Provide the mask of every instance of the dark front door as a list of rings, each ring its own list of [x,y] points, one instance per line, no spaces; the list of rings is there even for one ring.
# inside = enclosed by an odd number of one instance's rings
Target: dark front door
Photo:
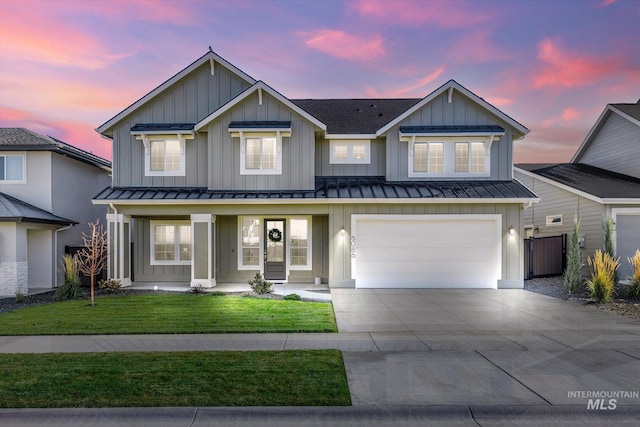
[[[284,219],[265,219],[265,234],[264,238],[265,244],[265,249],[264,278],[267,280],[286,280],[286,234],[285,225],[286,223]]]

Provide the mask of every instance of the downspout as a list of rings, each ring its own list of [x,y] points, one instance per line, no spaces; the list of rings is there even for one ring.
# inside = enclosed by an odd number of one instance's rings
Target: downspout
[[[73,225],[74,224],[68,224],[70,225],[55,230],[54,235],[54,270],[55,284],[55,288],[58,288],[59,282],[58,284],[57,265],[57,257],[58,253],[57,252],[58,232],[63,231],[70,229]]]

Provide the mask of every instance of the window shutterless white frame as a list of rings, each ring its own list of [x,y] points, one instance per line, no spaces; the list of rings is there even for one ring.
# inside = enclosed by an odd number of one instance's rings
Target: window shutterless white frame
[[[137,134],[136,139],[142,140],[144,147],[145,176],[186,176],[186,139],[193,139],[193,135],[185,134]],[[173,165],[175,162],[171,159],[167,159],[167,155],[173,155],[172,150],[167,151],[168,141],[176,141],[179,147],[179,151],[178,168],[173,167],[169,167],[170,170],[166,170],[169,164]],[[152,156],[155,150],[160,149],[161,146],[163,149],[164,157],[162,169],[158,170],[157,165],[152,165]]]
[[[484,136],[471,136],[467,137],[453,136],[433,136],[405,135],[401,134],[400,141],[408,141],[408,177],[413,178],[436,177],[440,178],[459,177],[490,177],[491,149],[494,139],[494,135]],[[444,164],[443,170],[439,172],[433,172],[428,167],[434,165],[430,162],[429,149],[427,149],[427,171],[415,170],[415,146],[426,143],[429,147],[432,144],[443,144]],[[468,150],[468,155],[466,159],[468,166],[468,171],[456,171],[456,144],[467,144]],[[472,147],[477,147],[482,144],[484,155],[484,168],[476,166],[476,170],[484,169],[481,171],[473,172],[472,155]]]
[[[330,164],[370,164],[371,160],[370,147],[370,140],[330,140]]]
[[[0,184],[26,184],[26,152],[0,152],[0,161],[3,166],[0,171]],[[16,180],[15,171],[10,169],[17,168],[20,170],[20,178]]]
[[[312,220],[311,216],[293,216],[287,218],[287,234],[288,232],[287,241],[288,239],[287,257],[286,261],[288,270],[312,270]],[[296,225],[300,226],[302,221],[306,222],[306,234],[307,238],[306,247],[306,265],[292,265],[292,252],[297,249],[305,248],[305,246],[296,245],[294,246],[292,239],[296,231]],[[294,225],[297,221],[299,223]]]
[[[236,136],[240,138],[240,175],[282,175],[282,136],[290,136],[290,132],[284,133],[280,131],[270,132],[250,132],[240,131],[238,132],[232,132],[232,137]],[[259,153],[260,159],[258,168],[252,167],[247,161],[248,150],[247,143],[253,144],[256,139],[260,141],[259,147],[260,151]],[[274,137],[276,142],[275,153],[275,167],[265,169],[264,166],[267,159],[265,148],[270,148],[268,143],[264,141]]]
[[[262,271],[263,267],[263,246],[262,227],[263,221],[261,217],[243,216],[238,216],[238,227],[237,260],[238,270],[258,270]],[[244,248],[249,249],[257,249],[257,264],[244,264]],[[246,233],[248,238],[258,245],[246,245],[243,238]]]
[[[563,225],[563,216],[562,214],[558,214],[556,215],[552,215],[546,216],[546,225],[549,226],[559,226]]]
[[[191,225],[190,221],[156,221],[152,220],[150,223],[150,265],[191,265],[192,252]],[[156,226],[165,226],[174,227],[173,245],[174,255],[174,260],[156,260]],[[181,245],[187,244],[188,241],[189,247],[189,260],[180,260],[180,251]],[[184,230],[185,235],[180,231],[182,226],[189,228]],[[168,245],[170,243],[164,243]]]

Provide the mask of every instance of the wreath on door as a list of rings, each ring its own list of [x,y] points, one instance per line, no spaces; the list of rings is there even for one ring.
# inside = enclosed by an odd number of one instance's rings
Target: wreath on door
[[[268,237],[270,241],[275,242],[280,242],[282,239],[282,232],[276,228],[272,229],[268,232]]]

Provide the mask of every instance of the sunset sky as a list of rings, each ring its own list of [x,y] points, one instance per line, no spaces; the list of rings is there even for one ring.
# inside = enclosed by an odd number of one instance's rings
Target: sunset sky
[[[499,0],[485,1],[371,0],[220,0],[210,1],[170,0],[0,0],[0,127],[23,127],[54,137],[110,159],[112,145],[93,130],[212,48],[215,52],[257,80],[262,80],[289,98],[423,97],[452,78],[531,129],[525,139],[516,143],[516,162],[567,162],[608,103],[635,102],[640,98],[640,0]]]

